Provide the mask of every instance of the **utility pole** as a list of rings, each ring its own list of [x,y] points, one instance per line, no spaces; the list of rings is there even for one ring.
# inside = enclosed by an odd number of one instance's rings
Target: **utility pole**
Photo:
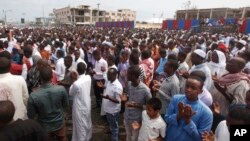
[[[100,3],[97,3],[98,10],[97,8],[98,11],[97,12],[97,22],[99,22],[99,9]]]
[[[7,27],[7,12],[11,12],[11,10],[3,10],[4,18],[5,23],[5,27]]]
[[[43,10],[43,21],[42,25],[44,26],[45,22],[44,11],[44,5],[42,6]]]
[[[153,24],[155,20],[155,13],[153,13]]]

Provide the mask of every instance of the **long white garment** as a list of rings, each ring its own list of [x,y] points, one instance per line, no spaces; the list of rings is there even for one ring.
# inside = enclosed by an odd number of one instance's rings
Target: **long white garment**
[[[89,75],[83,75],[80,75],[77,81],[76,81],[71,85],[69,93],[73,98],[72,114],[73,130],[72,137],[72,141],[88,141],[91,139],[92,135],[92,130],[91,111],[91,99],[90,95],[91,91],[91,79]]]

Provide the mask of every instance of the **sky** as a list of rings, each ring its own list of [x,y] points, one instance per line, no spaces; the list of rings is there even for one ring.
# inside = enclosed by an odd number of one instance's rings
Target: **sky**
[[[99,9],[104,10],[131,9],[137,12],[136,16],[138,21],[152,21],[152,18],[161,18],[159,17],[168,18],[173,18],[175,14],[176,10],[185,9],[185,5],[189,0],[0,0],[0,19],[3,19],[5,10],[6,16],[8,21],[20,21],[21,18],[25,18],[28,21],[34,21],[35,17],[39,17],[48,16],[49,13],[52,13],[54,8],[62,8],[68,6],[76,6],[82,4],[89,5],[93,8],[97,8],[97,3],[101,3]],[[204,8],[214,8],[223,7],[236,8],[250,6],[250,0],[190,0],[191,3],[189,7]]]

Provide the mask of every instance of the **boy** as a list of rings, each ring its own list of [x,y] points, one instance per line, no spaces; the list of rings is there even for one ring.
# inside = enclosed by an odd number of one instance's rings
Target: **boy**
[[[146,105],[146,110],[143,111],[142,116],[142,124],[139,133],[138,141],[161,141],[165,137],[166,125],[166,124],[160,115],[160,109],[162,108],[161,101],[157,98],[153,98],[149,100]],[[134,129],[138,129],[140,126],[141,125],[137,122],[135,122],[134,121],[133,126]]]

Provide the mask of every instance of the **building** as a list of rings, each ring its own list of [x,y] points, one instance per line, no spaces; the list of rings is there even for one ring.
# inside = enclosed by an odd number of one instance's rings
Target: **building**
[[[55,15],[55,19],[56,23],[61,24],[79,25],[86,24],[94,24],[97,22],[104,22],[119,21],[123,21],[127,20],[131,21],[135,21],[136,17],[136,12],[128,9],[120,9],[116,11],[107,11],[94,8],[95,9],[91,9],[89,5],[80,5],[77,7],[70,7],[70,6],[58,9],[54,9],[53,11]]]
[[[176,12],[176,16],[177,20],[182,19],[198,19],[196,20],[208,18],[210,19],[229,18],[241,18],[250,17],[250,7],[244,7],[242,8],[219,8],[201,9],[193,9],[183,10],[179,10]]]
[[[91,11],[90,6],[86,5],[81,5],[77,7],[70,7],[70,6],[58,9],[54,9],[53,11],[55,15],[55,22],[59,24],[90,24],[91,22]]]
[[[133,11],[129,9],[120,9],[116,11],[108,11],[106,12],[105,21],[109,22],[120,21],[135,21],[136,19],[136,11]]]

